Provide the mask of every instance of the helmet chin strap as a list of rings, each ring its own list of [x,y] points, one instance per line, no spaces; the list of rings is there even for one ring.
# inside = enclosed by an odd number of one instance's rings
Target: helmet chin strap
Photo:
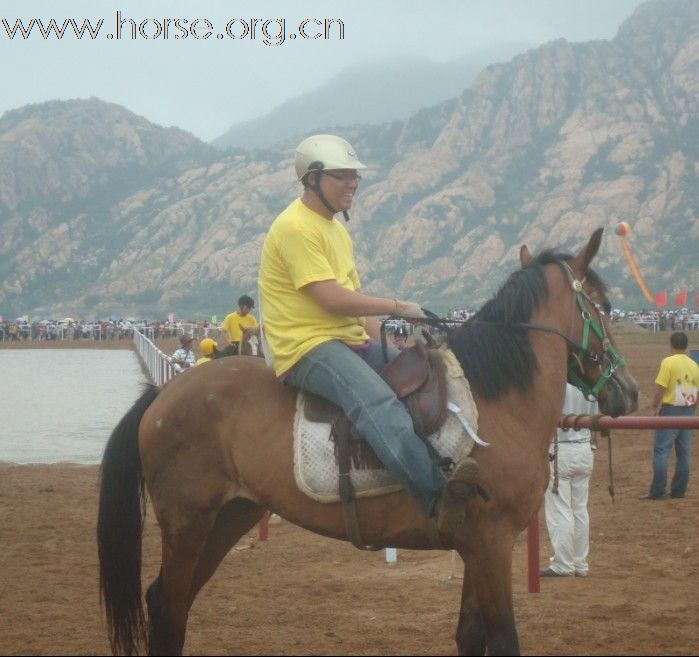
[[[311,188],[321,201],[328,210],[333,216],[339,212],[339,210],[334,208],[330,204],[327,200],[321,189],[320,184],[320,176],[322,175],[322,171],[314,171],[309,173],[317,173],[316,183],[314,184],[309,183],[309,187]],[[349,213],[345,210],[341,211],[346,223],[350,220]]]

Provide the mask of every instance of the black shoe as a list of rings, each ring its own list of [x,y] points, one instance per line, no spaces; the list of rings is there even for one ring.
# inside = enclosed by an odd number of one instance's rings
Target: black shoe
[[[685,494],[672,494],[671,492],[670,497],[676,499],[681,499],[685,497]]]
[[[539,573],[540,577],[569,577],[573,576],[573,573],[559,573],[555,571],[550,567],[545,569],[540,570]]]
[[[456,498],[465,500],[473,494],[479,477],[479,466],[476,460],[470,457],[466,457],[457,463],[451,475],[446,483],[446,487],[451,495]]]
[[[668,497],[667,493],[664,493],[660,495],[652,495],[649,493],[647,493],[642,495],[637,499],[642,500],[658,500],[665,499]]]
[[[453,535],[462,527],[465,515],[467,499],[476,492],[479,472],[478,464],[473,458],[467,457],[457,464],[451,476],[445,484],[437,509],[437,527],[440,532]]]

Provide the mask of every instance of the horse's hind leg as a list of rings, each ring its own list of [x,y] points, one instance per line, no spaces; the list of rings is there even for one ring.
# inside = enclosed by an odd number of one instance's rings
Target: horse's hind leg
[[[196,567],[190,591],[190,598],[192,603],[200,590],[211,577],[223,559],[240,538],[258,523],[265,510],[253,502],[243,498],[236,498],[228,502],[219,510],[215,524],[209,535]]]
[[[185,636],[187,616],[197,594],[212,575],[222,560],[236,542],[258,522],[265,510],[244,499],[234,499],[225,504],[218,512],[211,523],[198,522],[200,529],[204,523],[208,531],[195,552],[187,552],[195,548],[191,533],[185,549],[176,550],[163,544],[163,565],[160,576],[151,584],[146,595],[149,621],[149,654],[181,654]]]
[[[162,574],[160,574],[150,585],[146,593],[146,599],[148,614],[148,655],[161,655],[170,652],[167,647],[172,633],[169,622],[164,598],[162,580]]]
[[[181,517],[177,527],[169,531],[165,528],[169,525],[161,520],[162,546],[162,561],[160,573],[148,589],[146,596],[149,624],[148,649],[150,655],[181,655],[185,637],[188,614],[190,606],[190,591],[199,556],[204,548],[208,534],[215,522],[216,511],[205,515],[192,514],[186,523]]]

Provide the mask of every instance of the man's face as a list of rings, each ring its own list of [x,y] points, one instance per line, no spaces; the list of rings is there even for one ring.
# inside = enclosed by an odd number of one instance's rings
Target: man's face
[[[340,211],[347,210],[351,208],[354,196],[359,184],[360,178],[355,170],[349,169],[342,169],[323,172],[320,176],[320,181],[321,189],[329,204]]]
[[[239,312],[241,316],[245,316],[246,315],[250,312],[251,308],[249,306],[245,305],[240,305],[239,308]]]

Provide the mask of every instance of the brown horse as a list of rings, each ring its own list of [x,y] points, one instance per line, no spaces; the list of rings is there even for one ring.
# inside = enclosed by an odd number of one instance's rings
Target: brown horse
[[[279,383],[259,358],[220,359],[176,378],[160,390],[150,386],[114,430],[103,457],[98,527],[100,578],[112,649],[131,654],[146,640],[150,654],[180,654],[184,643],[188,612],[195,598],[233,545],[270,509],[291,522],[322,535],[348,540],[340,504],[319,504],[298,491],[293,474],[292,431],[296,392]],[[602,240],[599,229],[575,258],[547,251],[533,260],[525,246],[520,253],[523,265],[476,315],[448,339],[471,384],[479,413],[479,435],[491,445],[475,447],[473,454],[480,466],[481,483],[491,499],[474,496],[467,501],[467,520],[458,534],[440,536],[444,548],[455,548],[466,564],[456,642],[460,654],[518,654],[519,648],[512,601],[511,564],[514,540],[539,509],[548,480],[547,448],[560,415],[567,377],[597,394],[602,412],[614,416],[631,412],[637,407],[638,389],[613,345],[606,317],[609,307],[603,282],[588,267]],[[431,550],[429,523],[406,491],[357,500],[357,515],[362,536],[369,545]],[[143,611],[141,581],[141,538],[145,506],[144,480],[163,536],[161,572],[147,590],[148,624]]]
[[[260,327],[258,326],[243,329],[243,337],[240,343],[239,353],[242,355],[264,357],[261,347]]]
[[[217,352],[216,358],[220,358],[230,356],[240,355],[264,357],[261,347],[260,326],[253,327],[242,328],[242,337],[239,342],[231,343],[224,349]]]

